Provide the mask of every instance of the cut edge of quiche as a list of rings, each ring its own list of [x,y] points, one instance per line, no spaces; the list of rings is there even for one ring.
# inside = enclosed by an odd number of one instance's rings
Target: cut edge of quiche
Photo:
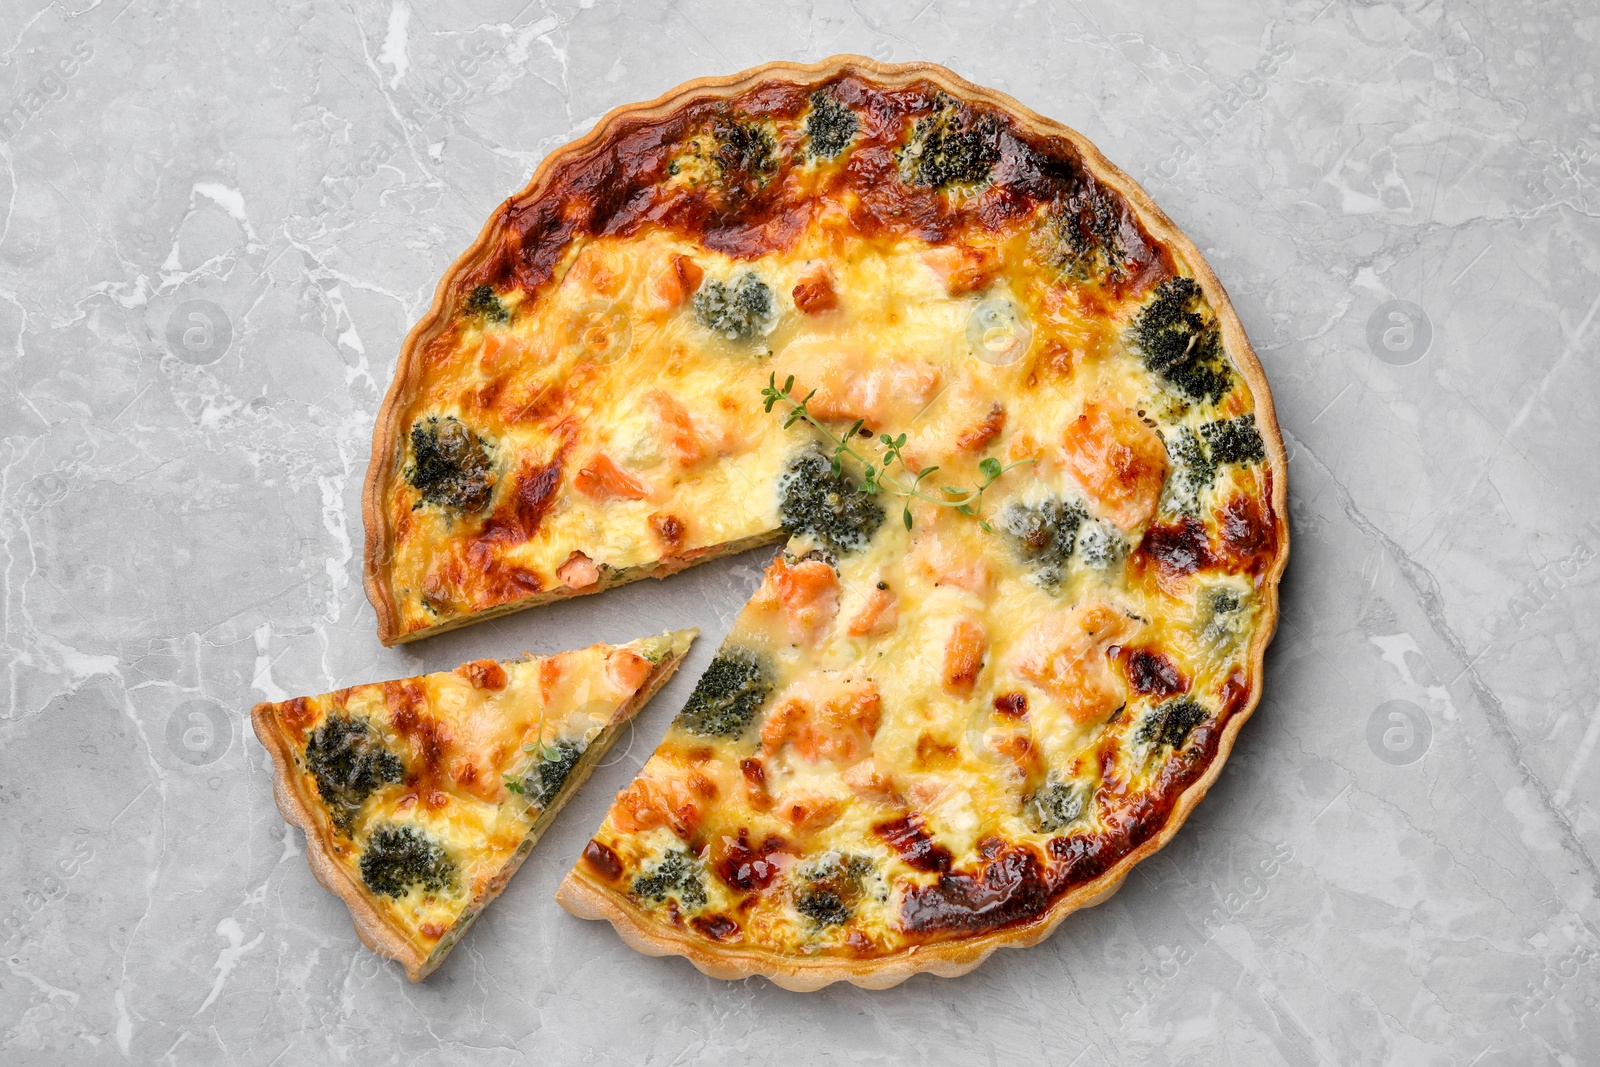
[[[346,903],[358,937],[371,951],[401,963],[411,982],[421,981],[439,966],[484,909],[504,889],[558,813],[589,778],[620,732],[679,668],[699,631],[687,628],[629,642],[506,661],[476,660],[449,671],[357,686],[313,697],[255,704],[251,714],[255,734],[272,759],[275,803],[286,822],[305,832],[307,861],[316,880]],[[459,873],[474,857],[451,854],[427,833],[406,835],[414,823],[382,819],[382,814],[430,807],[430,779],[445,824],[456,818],[462,802],[472,805],[474,822],[490,821],[502,839],[498,848],[485,848],[471,885],[458,888],[444,909],[446,920],[419,934],[401,919],[400,899],[433,904],[427,886],[403,885],[392,903],[369,885],[363,860],[383,832],[409,864],[438,859]],[[479,774],[453,753],[464,739],[501,732],[503,762]],[[458,694],[488,690],[504,694],[507,708],[463,707],[460,695],[440,697],[451,690]],[[320,776],[311,768],[310,749],[321,742],[318,752],[337,796],[324,800]],[[611,693],[592,696],[600,675],[622,660],[622,681],[609,674]],[[562,691],[560,712],[546,714],[551,688]],[[492,798],[479,805],[460,792],[465,778],[467,787]],[[432,773],[417,774],[418,760],[437,764]],[[336,731],[319,729],[336,716],[345,725]],[[560,771],[547,785],[546,766]],[[566,662],[568,671],[552,671],[549,665]],[[350,804],[336,790],[351,787]],[[396,731],[396,715],[408,717]]]
[[[374,520],[369,517],[366,526],[368,544],[365,583],[369,599],[377,613],[380,641],[386,648],[408,643],[554,602],[598,593],[643,579],[664,579],[695,565],[732,556],[783,540],[786,535],[780,528],[709,547],[691,554],[662,559],[646,565],[608,571],[591,584],[580,587],[562,586],[503,603],[469,614],[460,615],[424,629],[407,632],[400,629],[389,585],[374,560],[382,558],[387,546],[374,545],[385,525],[381,518]],[[380,483],[368,482],[368,494],[381,498],[381,492],[374,495],[372,487]],[[382,506],[367,504],[369,508]]]

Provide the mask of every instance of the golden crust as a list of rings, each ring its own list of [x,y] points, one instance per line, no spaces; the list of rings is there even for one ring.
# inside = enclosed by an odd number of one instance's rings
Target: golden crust
[[[252,708],[251,719],[256,736],[273,760],[273,795],[282,818],[305,833],[307,861],[317,881],[347,904],[358,937],[371,951],[401,963],[410,981],[420,982],[442,962],[447,952],[423,953],[373,905],[369,891],[333,855],[333,844],[326,819],[318,817],[319,800],[308,794],[295,758],[291,740],[280,727],[274,702],[259,702]],[[475,917],[504,889],[536,843],[540,832],[593,771],[593,761],[583,763],[536,828],[463,913]],[[614,720],[591,747],[601,754],[617,734],[670,678],[687,652],[673,652],[660,661],[634,696],[619,709]]]
[[[597,887],[576,869],[570,872],[558,889],[556,899],[568,911],[579,918],[608,920],[631,948],[651,956],[682,955],[708,976],[729,980],[761,975],[788,990],[807,993],[841,980],[865,988],[885,990],[925,970],[941,977],[956,977],[972,971],[1000,947],[1029,947],[1045,939],[1069,912],[1100,903],[1117,891],[1136,857],[1131,853],[1117,871],[1061,897],[1056,909],[1031,922],[972,938],[911,947],[896,954],[857,960],[829,957],[809,960],[732,946],[710,945],[661,926],[617,896]]]
[[[947,977],[969,972],[998,947],[1022,947],[1042,940],[1071,912],[1110,897],[1135,863],[1165,846],[1216,779],[1243,724],[1258,703],[1265,650],[1275,630],[1278,612],[1277,588],[1288,555],[1286,456],[1265,376],[1224,289],[1195,246],[1137,184],[1078,133],[1036,113],[1006,95],[972,84],[942,67],[929,63],[885,64],[861,56],[837,56],[815,64],[771,63],[732,76],[694,80],[648,103],[617,108],[604,117],[591,133],[546,158],[518,199],[537,197],[557,164],[603,143],[623,118],[654,118],[702,100],[731,97],[767,82],[814,83],[852,69],[890,87],[926,79],[958,98],[986,103],[1008,113],[1027,130],[1069,141],[1095,179],[1120,193],[1150,234],[1198,281],[1222,331],[1226,350],[1249,386],[1271,473],[1271,505],[1277,534],[1275,554],[1260,584],[1265,598],[1248,652],[1250,695],[1224,725],[1215,754],[1205,772],[1180,795],[1160,832],[1125,856],[1097,878],[1066,893],[1034,920],[968,939],[917,946],[889,956],[858,960],[831,958],[806,960],[696,941],[647,918],[575,870],[558,891],[558,901],[577,916],[608,919],[627,943],[646,954],[683,954],[707,974],[726,979],[761,974],[786,988],[809,991],[842,979],[869,988],[884,988],[924,970]],[[385,643],[423,635],[426,631],[401,637],[387,579],[389,531],[381,494],[400,457],[399,419],[420,384],[420,350],[452,313],[458,278],[480,262],[496,232],[496,216],[441,280],[432,307],[409,335],[378,421],[364,496],[366,528],[366,587],[378,614],[380,634]],[[572,593],[560,588],[537,598],[540,602]],[[524,601],[506,607],[510,610],[530,605]]]

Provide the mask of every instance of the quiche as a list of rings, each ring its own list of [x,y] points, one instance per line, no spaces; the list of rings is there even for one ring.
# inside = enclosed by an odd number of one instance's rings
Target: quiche
[[[778,64],[685,86],[651,103],[615,110],[589,135],[550,156],[449,271],[405,347],[378,423],[366,490],[367,584],[385,642],[401,641],[783,539],[783,547],[655,754],[617,799],[557,895],[575,915],[609,920],[636,949],[680,954],[719,978],[761,974],[797,990],[843,980],[886,987],[918,971],[962,974],[1000,946],[1036,943],[1070,911],[1105,898],[1138,860],[1165,844],[1211,784],[1259,697],[1287,548],[1285,458],[1266,382],[1227,295],[1195,247],[1142,192],[1080,135],[939,67],[840,57],[812,66]]]
[[[357,933],[368,948],[401,962],[413,982],[436,969],[485,906],[503,889],[555,815],[587,777],[619,731],[675,671],[696,633],[688,629],[633,642],[506,662],[480,660],[443,672],[254,706],[254,732],[273,759],[276,802],[285,819],[305,832],[308,862],[318,880],[348,904]]]

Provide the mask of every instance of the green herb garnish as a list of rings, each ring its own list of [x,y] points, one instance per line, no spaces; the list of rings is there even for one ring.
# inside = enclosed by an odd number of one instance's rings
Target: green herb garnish
[[[793,397],[794,376],[788,376],[782,387],[778,387],[775,373],[769,376],[769,385],[762,390],[765,411],[770,413],[780,401],[789,405],[783,426],[787,429],[803,419],[833,444],[832,469],[835,476],[841,473],[845,457],[853,459],[863,467],[858,491],[875,496],[887,490],[901,494],[907,499],[901,517],[908,532],[914,526],[909,500],[916,499],[940,506],[953,508],[962,514],[974,517],[985,532],[993,530],[980,514],[984,491],[1004,474],[1016,467],[1035,462],[1031,458],[1004,465],[997,458],[987,457],[979,463],[982,482],[975,486],[929,485],[929,492],[922,488],[928,478],[940,470],[937,464],[912,471],[902,456],[909,437],[903,432],[896,436],[882,432],[874,444],[882,446],[882,453],[872,456],[862,455],[852,444],[866,423],[860,418],[842,435],[837,435],[809,412],[807,405],[815,390],[798,400]],[[890,472],[896,464],[909,475],[909,481]]]

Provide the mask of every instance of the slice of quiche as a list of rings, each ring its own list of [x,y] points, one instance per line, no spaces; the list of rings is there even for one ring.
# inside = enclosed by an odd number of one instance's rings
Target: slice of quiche
[[[400,961],[413,982],[434,971],[484,907],[503,889],[555,815],[580,786],[624,725],[674,673],[698,631],[682,630],[617,646],[598,644],[586,649],[513,661],[479,660],[449,671],[254,706],[252,717],[256,734],[273,759],[277,805],[287,821],[305,831],[309,864],[318,881],[346,901],[360,939],[377,953]]]

